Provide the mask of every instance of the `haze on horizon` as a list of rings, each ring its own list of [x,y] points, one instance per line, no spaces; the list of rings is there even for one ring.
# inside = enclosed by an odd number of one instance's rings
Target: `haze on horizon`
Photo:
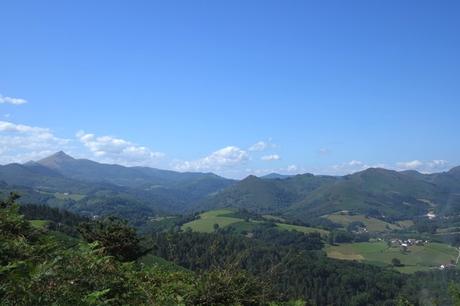
[[[125,165],[140,165],[179,171],[215,172],[226,177],[240,178],[252,174],[283,173],[345,174],[371,167],[428,172],[444,171],[460,164],[460,144],[458,140],[460,104],[460,38],[459,1],[443,1],[442,5],[433,1],[344,1],[316,2],[293,1],[288,5],[280,1],[187,2],[183,1],[114,3],[110,1],[82,1],[78,3],[49,1],[47,6],[28,1],[2,1],[0,9],[4,13],[0,22],[0,34],[4,41],[0,53],[0,164],[37,160],[61,150],[75,157]]]

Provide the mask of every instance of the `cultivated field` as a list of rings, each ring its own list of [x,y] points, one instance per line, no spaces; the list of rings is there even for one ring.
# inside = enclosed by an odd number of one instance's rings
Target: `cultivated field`
[[[417,271],[428,270],[433,268],[437,268],[441,265],[446,265],[457,259],[458,253],[457,249],[446,244],[436,243],[429,243],[423,246],[409,246],[407,252],[402,252],[399,247],[390,247],[384,242],[365,242],[361,243],[350,243],[333,246],[328,246],[326,249],[328,257],[347,260],[355,260],[365,262],[382,266],[391,265],[392,259],[395,258],[399,259],[403,266],[395,268],[399,271],[409,273]]]
[[[381,232],[390,231],[395,229],[399,229],[410,226],[412,224],[407,221],[400,221],[399,224],[392,224],[375,218],[369,217],[362,215],[350,215],[346,213],[336,213],[325,216],[324,217],[330,220],[335,223],[342,225],[344,227],[348,226],[351,222],[359,221],[365,224],[368,231],[371,232]]]
[[[243,219],[231,216],[234,214],[235,210],[229,209],[220,209],[206,212],[201,214],[199,219],[187,223],[182,226],[183,231],[188,228],[194,231],[201,232],[214,232],[214,224],[218,224],[220,228],[223,228],[231,225],[238,231],[249,231],[256,225],[262,221],[251,220],[247,221]],[[280,230],[294,230],[305,233],[319,232],[322,235],[327,235],[328,231],[322,229],[281,223],[277,222],[276,225]],[[271,221],[275,221],[271,218],[266,218]]]
[[[244,221],[243,219],[231,217],[224,216],[234,212],[233,210],[227,209],[220,209],[218,210],[214,210],[202,213],[200,216],[200,219],[195,220],[185,224],[182,227],[184,230],[188,228],[192,229],[193,231],[202,232],[214,232],[214,224],[218,224],[222,228],[235,223],[239,222]]]
[[[31,225],[35,228],[40,229],[46,228],[45,227],[49,222],[50,221],[42,220],[30,220]]]
[[[277,226],[282,229],[287,230],[294,230],[305,233],[319,232],[322,236],[324,236],[328,235],[329,232],[326,230],[321,229],[317,228],[301,226],[282,223],[276,223]]]

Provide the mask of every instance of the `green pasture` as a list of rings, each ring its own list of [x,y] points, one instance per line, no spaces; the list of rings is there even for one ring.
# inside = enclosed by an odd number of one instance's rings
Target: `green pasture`
[[[402,251],[400,247],[389,247],[386,242],[365,242],[361,243],[349,243],[331,246],[326,247],[327,255],[332,258],[347,260],[354,260],[384,266],[392,265],[392,258],[398,258],[403,265],[400,267],[396,267],[399,271],[407,273],[432,269],[437,268],[441,265],[445,265],[455,261],[459,253],[455,248],[446,244],[438,243],[431,243],[421,246],[409,246],[406,252]]]

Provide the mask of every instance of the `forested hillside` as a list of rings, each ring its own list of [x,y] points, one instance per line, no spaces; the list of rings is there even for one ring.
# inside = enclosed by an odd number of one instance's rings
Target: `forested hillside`
[[[217,228],[211,233],[200,233],[170,229],[157,229],[141,237],[123,220],[116,218],[106,218],[92,221],[64,211],[40,206],[25,206],[20,209],[32,223],[20,215],[19,208],[14,202],[17,197],[13,195],[0,203],[0,236],[1,240],[0,265],[0,304],[5,305],[103,305],[291,305],[424,305],[427,301],[449,306],[460,289],[453,282],[460,282],[460,277],[456,270],[421,272],[410,275],[401,274],[391,269],[365,264],[327,258],[322,249],[326,241],[317,233],[293,232],[274,228],[268,224],[255,227],[249,236],[232,228]]]
[[[275,213],[306,221],[329,214],[342,211],[367,215],[383,219],[402,220],[424,215],[431,211],[444,215],[456,214],[457,209],[460,205],[460,179],[455,168],[448,172],[433,174],[424,174],[417,172],[400,172],[377,168],[371,168],[363,171],[341,177],[323,176],[316,176],[309,174],[300,175],[284,178],[263,179],[251,176],[209,198],[204,199],[198,207],[205,209],[211,209],[221,207],[232,207],[243,208],[262,213]]]

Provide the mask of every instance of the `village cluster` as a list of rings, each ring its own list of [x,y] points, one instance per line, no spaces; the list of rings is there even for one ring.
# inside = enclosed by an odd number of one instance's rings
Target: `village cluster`
[[[390,240],[389,241],[389,246],[394,247],[400,247],[402,251],[407,251],[407,249],[408,247],[416,245],[421,246],[425,245],[429,243],[427,240],[409,239],[401,240],[403,239],[392,239]]]

